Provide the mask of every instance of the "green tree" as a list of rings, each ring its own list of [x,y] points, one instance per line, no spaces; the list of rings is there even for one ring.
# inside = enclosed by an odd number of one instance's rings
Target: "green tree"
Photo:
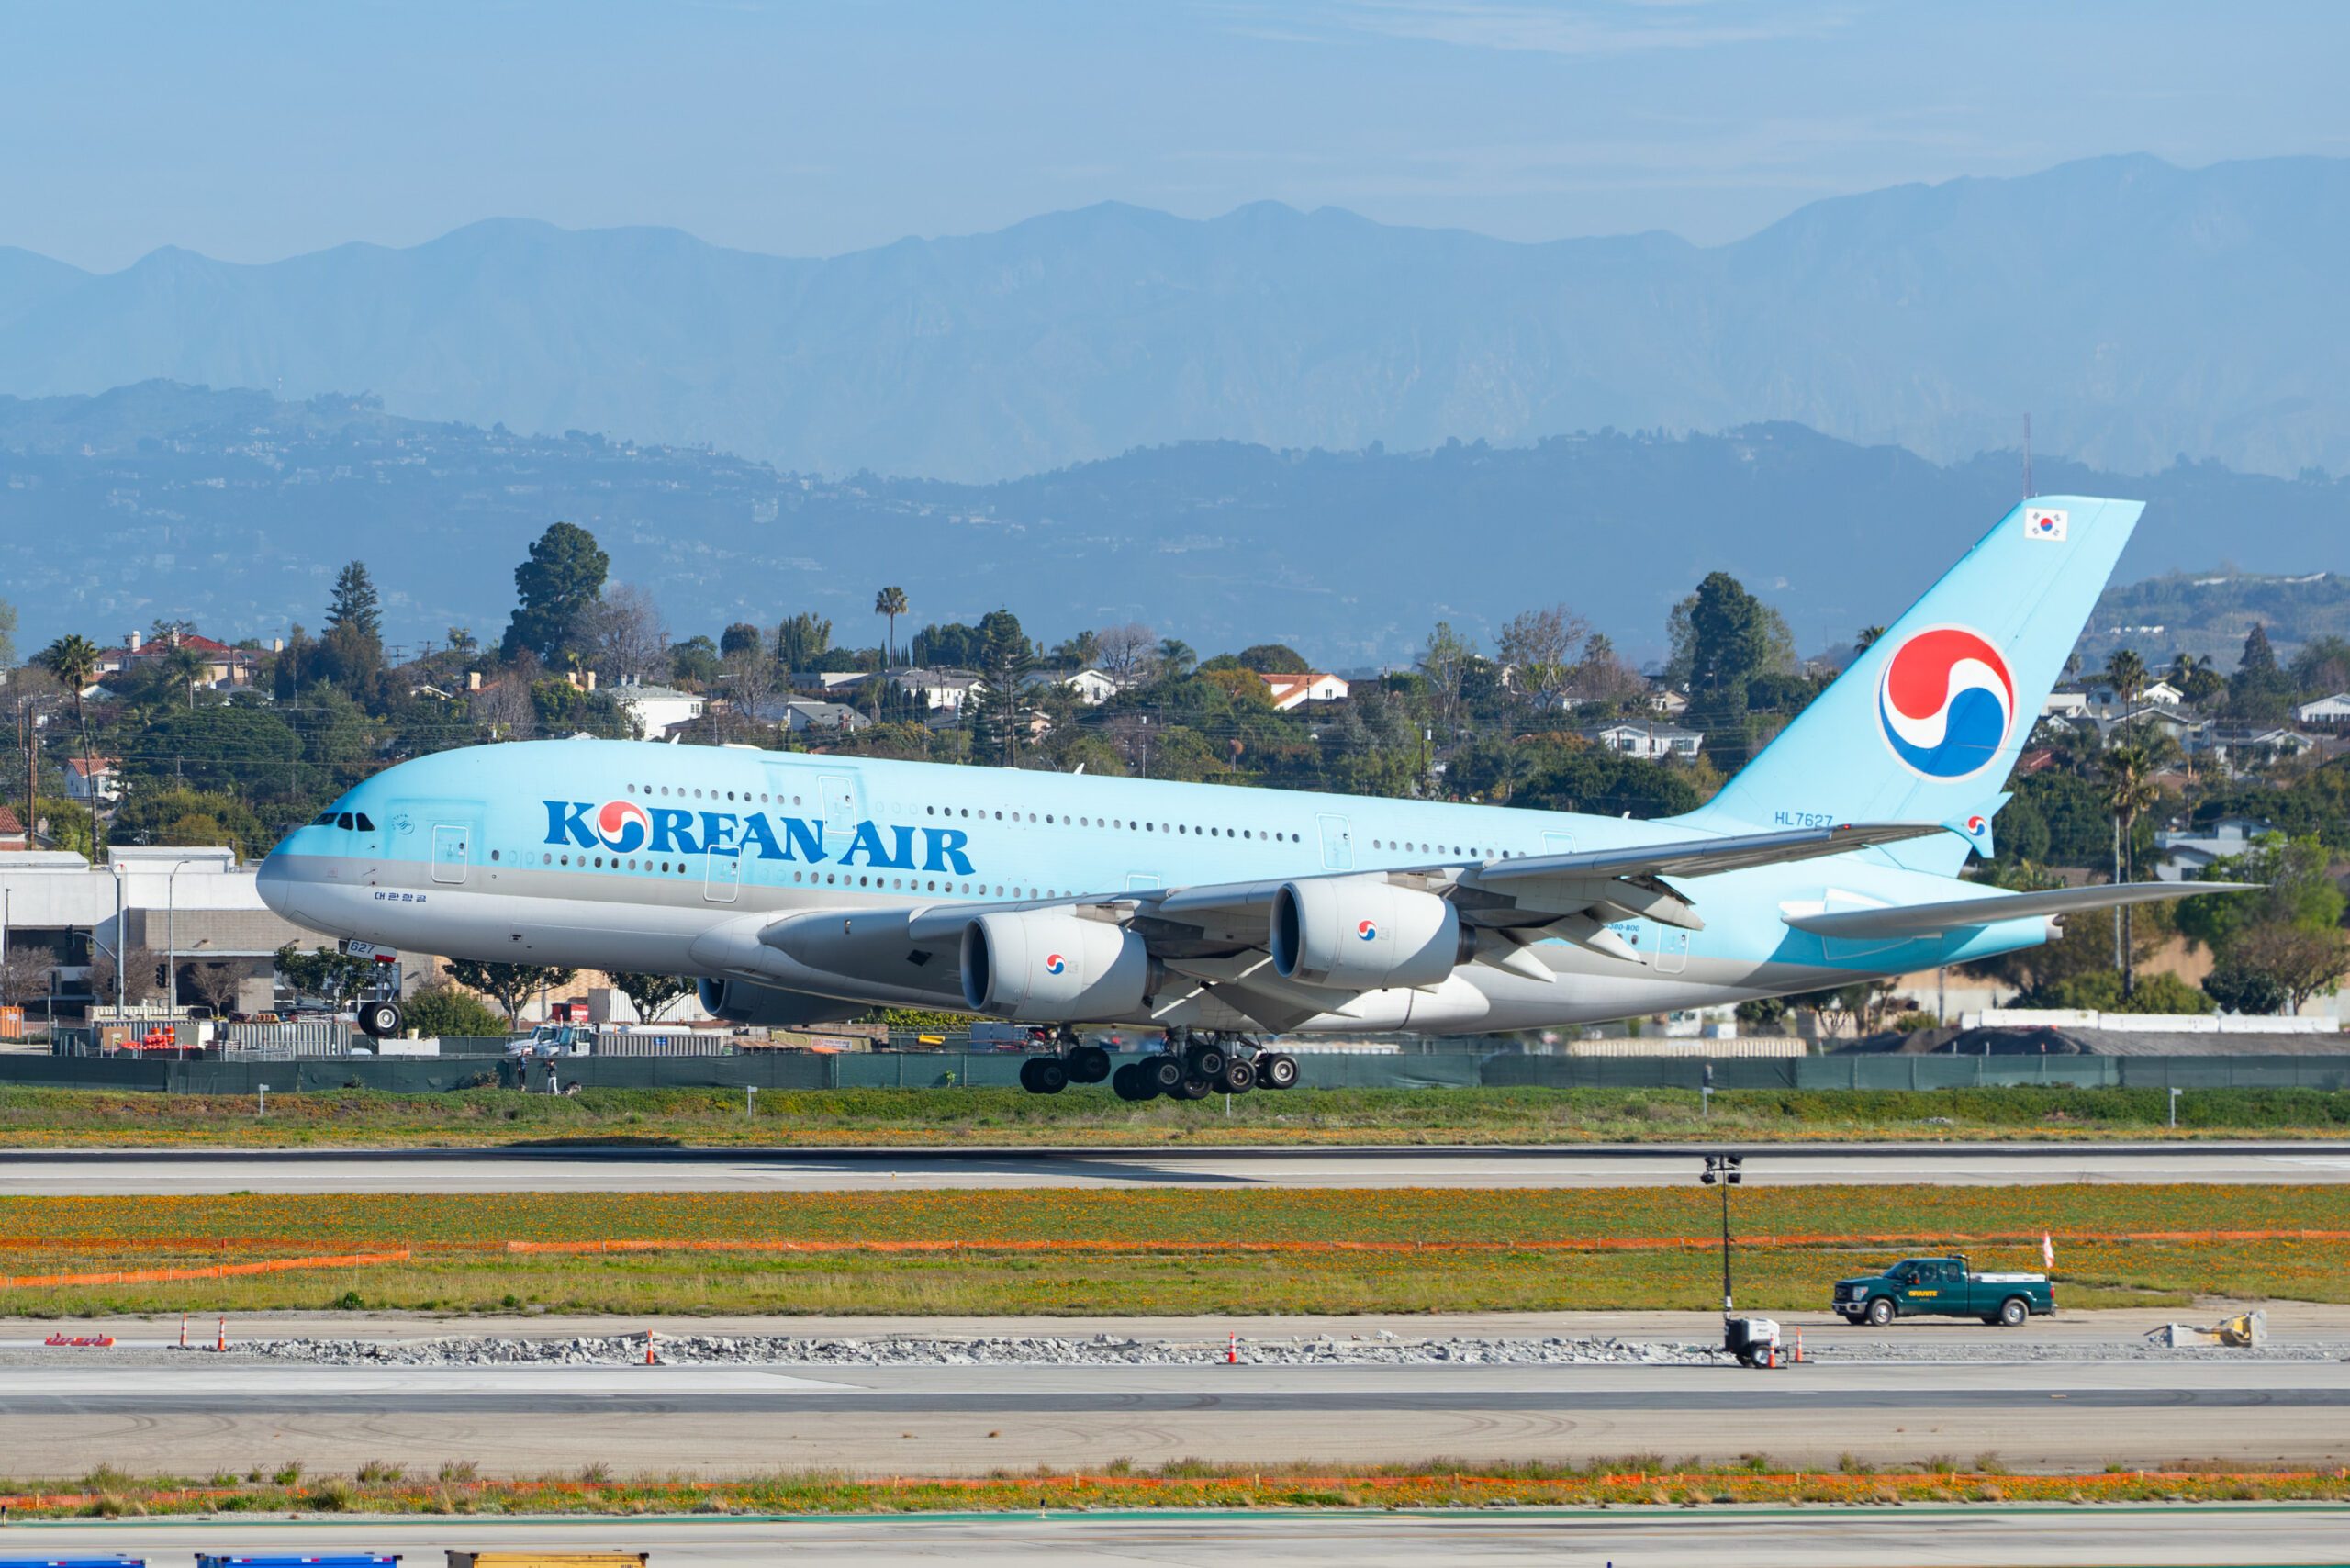
[[[2314,995],[2333,993],[2350,965],[2350,935],[2337,927],[2319,928],[2280,921],[2269,921],[2245,928],[2230,944],[2227,967],[2264,976],[2287,996],[2288,1011],[2298,1013]]]
[[[778,631],[776,649],[777,662],[787,671],[803,671],[817,668],[816,661],[832,648],[832,621],[802,611],[782,622]],[[925,662],[917,638],[913,662]]]
[[[2116,651],[2107,661],[2105,679],[2111,686],[2125,712],[2148,685],[2148,670],[2143,659],[2132,650],[2125,648]]]
[[[290,942],[274,952],[276,972],[296,994],[314,997],[336,1006],[374,982],[376,966],[372,959],[349,956],[323,945],[305,953]]]
[[[16,650],[13,637],[17,626],[17,611],[14,604],[5,599],[0,599],[0,670],[13,666],[16,662]]]
[[[1855,635],[1854,645],[1855,655],[1864,654],[1883,638],[1886,629],[1884,625],[1874,624],[1863,627]]]
[[[1313,667],[1300,653],[1283,643],[1259,644],[1244,648],[1237,656],[1240,668],[1259,673],[1292,674],[1311,673]]]
[[[610,569],[610,559],[590,532],[565,521],[551,524],[530,548],[527,559],[514,571],[519,601],[502,643],[502,655],[509,659],[526,648],[548,664],[557,664],[581,643],[589,611],[599,601]]]
[[[2276,976],[2243,961],[2232,959],[2216,966],[2201,983],[2203,991],[2222,1009],[2240,1014],[2270,1015],[2285,1013],[2292,1004],[2289,990]]]
[[[2100,760],[2106,804],[2114,820],[2114,880],[2118,883],[2131,881],[2133,870],[2135,829],[2139,818],[2160,800],[2159,788],[2154,781],[2152,758],[2146,750],[2133,745],[2109,746]],[[2135,959],[2132,940],[2134,909],[2123,904],[2116,958],[2122,979],[2122,995],[2129,996],[2134,987]]]
[[[908,612],[908,599],[904,588],[897,586],[885,586],[878,591],[874,605],[874,613],[886,617],[885,667],[895,667],[894,624],[898,617]]]
[[[448,962],[448,972],[457,983],[495,998],[511,1024],[519,1024],[519,1009],[533,992],[567,986],[576,978],[577,970],[570,968],[458,959]]]
[[[164,713],[137,730],[126,756],[125,769],[134,782],[144,779],[202,790],[256,792],[287,789],[305,754],[302,739],[282,716],[269,709],[237,703]]]
[[[646,1023],[655,1022],[662,1012],[696,989],[693,982],[680,977],[645,973],[612,971],[610,976],[614,985],[629,997],[640,1019]]]
[[[671,679],[705,689],[715,685],[722,673],[722,654],[707,634],[697,634],[673,645],[670,651]]]
[[[227,845],[247,860],[266,853],[277,838],[241,797],[225,790],[205,791],[161,787],[128,790],[109,827],[109,840],[115,844],[201,847]]]
[[[196,693],[209,671],[209,660],[197,649],[183,643],[173,643],[156,662],[159,676],[168,689],[177,694],[184,694],[186,707],[192,711],[196,706]]]
[[[441,978],[418,989],[404,1003],[408,1025],[427,1037],[498,1037],[509,1033],[504,1020],[475,996]]]
[[[977,701],[975,743],[980,755],[1003,766],[1016,766],[1020,745],[1025,736],[1024,680],[1035,664],[1033,648],[1016,616],[1006,609],[990,612],[979,622],[976,666],[983,684]]]
[[[346,564],[338,574],[331,594],[325,629],[330,633],[346,626],[365,641],[380,644],[382,633],[379,594],[364,562],[353,560]]]
[[[1727,768],[1741,765],[1752,749],[1749,721],[1749,685],[1756,676],[1792,668],[1791,644],[1784,621],[1728,573],[1710,573],[1689,598],[1677,604],[1667,624],[1672,651],[1668,675],[1688,689],[1690,704],[1684,722],[1706,734],[1708,752]]]
[[[73,633],[55,639],[39,656],[40,662],[72,694],[77,728],[84,724],[83,690],[94,681],[101,654],[97,646],[84,635]]]
[[[729,624],[722,632],[716,648],[722,658],[759,652],[763,644],[762,634],[758,627],[750,623],[738,622]]]
[[[2237,670],[2229,681],[2228,711],[2232,717],[2253,721],[2268,721],[2282,718],[2289,709],[2293,694],[2292,681],[2279,666],[2264,625],[2256,622],[2245,637]]]
[[[2263,925],[2281,925],[2320,932],[2339,928],[2344,914],[2345,895],[2329,873],[2330,854],[2319,837],[2265,834],[2242,854],[2217,858],[2202,871],[2199,880],[2258,883],[2257,891],[2186,900],[2178,909],[2180,933],[2206,946],[2221,963],[2234,956],[2234,946],[2244,933]]]

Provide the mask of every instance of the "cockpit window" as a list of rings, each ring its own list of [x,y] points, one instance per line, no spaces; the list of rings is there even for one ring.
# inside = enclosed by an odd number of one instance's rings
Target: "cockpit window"
[[[375,825],[365,812],[353,813],[358,831],[369,833],[376,832]]]
[[[311,825],[333,827],[336,823],[337,814],[330,811],[322,813],[315,819]]]
[[[339,815],[336,825],[344,830],[352,830],[354,826],[354,819],[352,813],[343,812]]]

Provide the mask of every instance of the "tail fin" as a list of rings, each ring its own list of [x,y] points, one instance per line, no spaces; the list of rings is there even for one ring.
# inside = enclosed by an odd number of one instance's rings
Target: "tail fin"
[[[1997,812],[2007,778],[2143,510],[2143,502],[2047,496],[2028,500],[2010,512],[1707,805],[1682,820],[1723,831],[1887,822],[1940,822],[1959,827]],[[1949,871],[1965,857],[1962,837],[1948,843]]]

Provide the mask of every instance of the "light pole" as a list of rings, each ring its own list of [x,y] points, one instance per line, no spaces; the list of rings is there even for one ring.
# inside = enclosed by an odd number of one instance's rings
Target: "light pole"
[[[2178,1099],[2183,1091],[2177,1086],[2168,1088],[2168,1126],[2175,1130],[2177,1125],[2177,1116]]]
[[[270,1086],[265,1082],[258,1083],[259,1097],[257,1114],[257,1118],[265,1117],[266,1104],[266,1096]]]
[[[755,1097],[758,1091],[756,1085],[745,1085],[745,1111],[746,1120],[753,1119],[755,1114],[754,1106]]]
[[[1720,1186],[1721,1193],[1722,1286],[1723,1310],[1726,1321],[1733,1312],[1729,1194],[1729,1187],[1742,1183],[1742,1156],[1731,1154],[1707,1154],[1701,1178],[1701,1184]]]

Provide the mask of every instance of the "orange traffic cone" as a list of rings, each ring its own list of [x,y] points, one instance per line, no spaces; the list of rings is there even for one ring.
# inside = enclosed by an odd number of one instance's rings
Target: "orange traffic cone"
[[[644,1364],[650,1366],[658,1364],[655,1354],[654,1331],[648,1330],[646,1336]]]
[[[178,1344],[180,1348],[186,1349],[188,1342],[188,1316],[184,1314],[180,1329]]]
[[[1228,1338],[1226,1364],[1231,1365],[1237,1365],[1237,1331],[1231,1334]]]
[[[216,1346],[216,1351],[225,1351],[226,1348],[225,1321],[225,1315],[218,1319],[218,1337]]]

